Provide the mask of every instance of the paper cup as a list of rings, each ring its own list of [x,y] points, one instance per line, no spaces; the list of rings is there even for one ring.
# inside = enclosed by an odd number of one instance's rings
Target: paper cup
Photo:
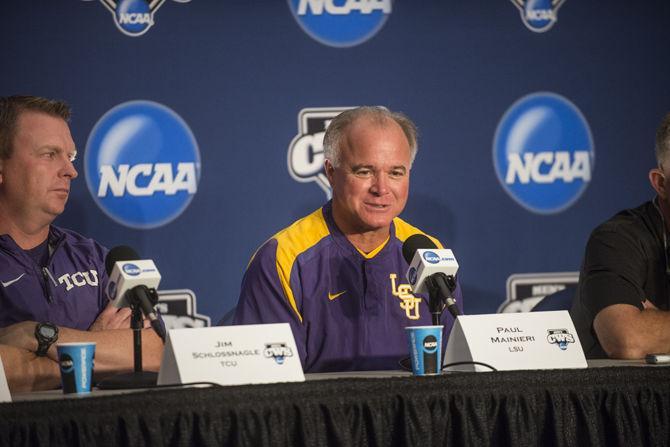
[[[414,326],[405,328],[408,336],[408,341],[413,374],[418,376],[433,375],[439,374],[441,370],[442,352],[442,335],[443,325],[437,326]]]
[[[57,344],[57,350],[61,373],[61,380],[63,393],[67,394],[72,393],[90,393],[92,385],[92,380],[94,364],[95,349],[96,343],[92,342],[84,342],[80,343],[61,343]]]

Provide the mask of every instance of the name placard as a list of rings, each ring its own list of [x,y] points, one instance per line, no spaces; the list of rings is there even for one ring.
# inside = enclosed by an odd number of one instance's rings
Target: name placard
[[[222,385],[233,385],[305,381],[299,356],[291,330],[288,323],[251,325],[201,328],[171,329],[168,333],[163,357],[158,377],[158,384],[183,384],[195,382],[212,382]]]
[[[568,312],[564,310],[545,312],[489,314],[479,315],[459,316],[450,334],[443,364],[473,361],[486,363],[499,370],[586,368],[587,364],[578,336]],[[490,371],[490,369],[479,365],[460,365],[446,368],[452,371]]]
[[[0,402],[10,402],[12,401],[10,392],[6,378],[5,372],[4,371],[4,367],[0,356]]]

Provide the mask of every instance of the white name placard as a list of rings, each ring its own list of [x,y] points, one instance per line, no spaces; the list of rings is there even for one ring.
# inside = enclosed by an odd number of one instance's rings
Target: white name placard
[[[444,360],[444,366],[451,363],[473,361],[486,363],[499,370],[545,369],[574,368],[587,368],[587,363],[578,336],[568,312],[564,310],[545,312],[511,313],[459,316],[450,334]],[[446,370],[471,371],[490,371],[490,368],[472,364],[450,367]]]
[[[288,323],[274,324],[247,325],[219,327],[176,329],[169,330],[158,378],[158,384],[183,384],[195,382],[212,382],[222,385],[233,385],[305,381],[299,356],[291,330]]]
[[[12,402],[11,396],[5,374],[1,357],[0,360],[0,402]]]

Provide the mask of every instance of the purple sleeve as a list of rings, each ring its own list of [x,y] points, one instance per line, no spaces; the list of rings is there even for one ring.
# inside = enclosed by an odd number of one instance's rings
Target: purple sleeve
[[[259,249],[250,263],[244,275],[242,282],[240,296],[232,323],[235,325],[248,324],[289,323],[298,349],[303,366],[306,355],[305,334],[304,326],[299,316],[291,306],[280,281],[276,258],[277,240],[271,239]],[[300,290],[293,290],[293,294],[299,294]],[[295,301],[299,303],[299,297],[295,295]]]

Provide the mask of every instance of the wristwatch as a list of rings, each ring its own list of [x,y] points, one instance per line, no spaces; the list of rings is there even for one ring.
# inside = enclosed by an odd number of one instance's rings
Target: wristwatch
[[[58,327],[52,323],[47,322],[43,323],[37,323],[35,330],[35,336],[37,340],[38,344],[38,348],[36,352],[36,356],[46,356],[48,350],[51,345],[57,341],[58,337]]]

